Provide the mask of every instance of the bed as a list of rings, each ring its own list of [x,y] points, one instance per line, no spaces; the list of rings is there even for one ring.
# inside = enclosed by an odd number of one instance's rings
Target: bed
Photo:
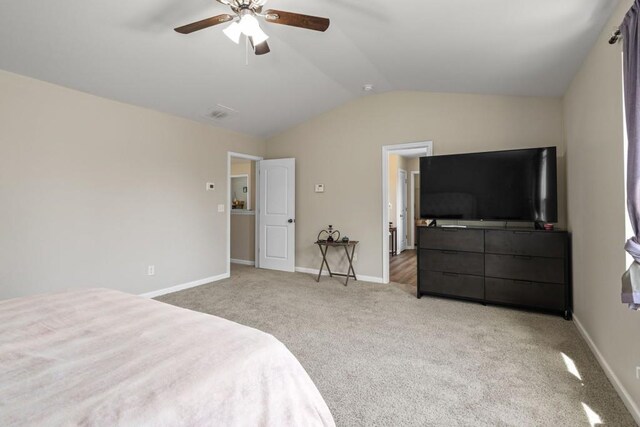
[[[335,426],[329,409],[307,373],[286,347],[271,335],[221,318],[180,308],[145,298],[107,289],[86,289],[0,301],[0,426],[20,425],[171,426],[182,425],[195,426]]]

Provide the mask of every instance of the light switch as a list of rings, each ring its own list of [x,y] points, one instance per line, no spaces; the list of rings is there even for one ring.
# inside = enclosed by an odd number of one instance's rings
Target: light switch
[[[215,183],[209,182],[207,183],[206,184],[206,189],[207,191],[211,191],[215,190]]]
[[[315,184],[315,192],[318,193],[323,193],[324,191],[324,185],[322,184]]]
[[[218,207],[218,212],[224,212],[225,210],[225,205],[223,204],[219,204]]]

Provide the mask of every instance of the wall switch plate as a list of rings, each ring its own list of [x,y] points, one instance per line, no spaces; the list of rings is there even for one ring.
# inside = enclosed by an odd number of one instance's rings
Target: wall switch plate
[[[209,182],[207,183],[206,184],[206,189],[207,191],[211,191],[215,190],[215,183]]]
[[[324,184],[315,184],[315,192],[318,193],[323,193],[324,191]]]
[[[147,267],[149,268],[148,269],[147,273],[150,277],[151,276],[155,275],[155,266],[153,265],[151,265]]]
[[[223,204],[218,204],[218,212],[224,212],[225,210],[225,205]]]
[[[636,369],[636,377],[639,381],[640,379],[640,366],[637,366]]]

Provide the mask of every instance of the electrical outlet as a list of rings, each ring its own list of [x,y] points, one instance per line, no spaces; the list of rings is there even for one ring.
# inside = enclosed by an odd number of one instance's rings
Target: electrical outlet
[[[225,211],[224,207],[225,209],[225,205],[223,204],[218,204],[218,212],[223,212]]]
[[[156,275],[155,274],[155,266],[153,265],[149,265],[147,274],[150,276]]]
[[[323,193],[324,191],[324,185],[322,184],[315,184],[315,192],[318,193]]]
[[[215,183],[209,182],[207,182],[206,185],[206,190],[209,191],[214,191],[215,189]]]
[[[636,377],[639,381],[640,379],[640,366],[637,366],[636,369]]]
[[[358,255],[356,252],[353,256],[353,261],[357,261],[358,259]]]

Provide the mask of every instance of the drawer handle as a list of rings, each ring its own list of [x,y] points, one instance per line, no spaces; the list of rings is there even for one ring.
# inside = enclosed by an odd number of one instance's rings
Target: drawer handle
[[[459,253],[456,251],[449,251],[445,250],[440,252],[444,254],[456,255]]]
[[[533,258],[530,256],[525,256],[519,255],[515,255],[514,258],[524,260],[530,260]]]
[[[442,274],[445,276],[454,277],[458,277],[459,275],[460,274],[452,273],[446,273],[446,272]]]

